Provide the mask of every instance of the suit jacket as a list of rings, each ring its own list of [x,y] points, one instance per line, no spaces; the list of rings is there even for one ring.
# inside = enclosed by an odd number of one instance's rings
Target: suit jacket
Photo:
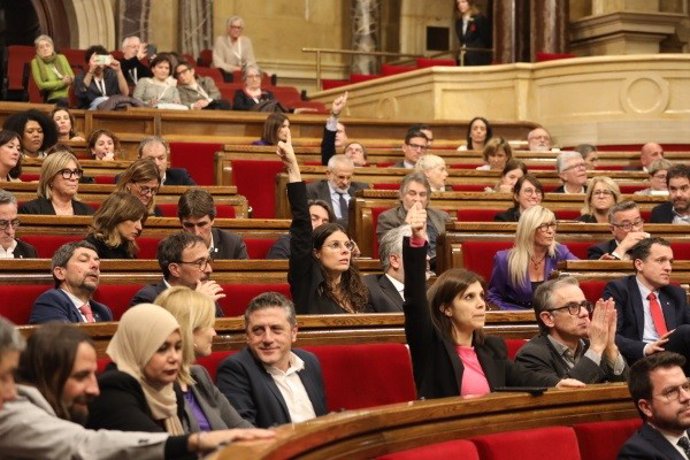
[[[587,249],[588,259],[591,260],[597,260],[601,258],[605,254],[609,254],[615,251],[618,245],[615,239],[611,239],[611,240],[591,246]],[[623,254],[617,254],[621,256]]]
[[[235,234],[229,231],[214,227],[211,229],[214,243],[214,249],[212,254],[210,254],[213,259],[230,259],[241,260],[248,259],[247,249],[244,241],[241,236]]]
[[[465,46],[471,48],[492,48],[492,29],[490,21],[481,13],[476,15],[472,15],[465,31],[463,34],[462,19],[456,20],[455,27],[460,46]],[[473,65],[489,65],[492,61],[492,52],[485,52],[469,51],[465,53],[464,61],[464,65],[472,66]]]
[[[499,213],[494,216],[494,221],[503,222],[519,222],[520,214],[519,207],[515,206],[515,207],[510,208],[503,212]]]
[[[242,351],[227,358],[218,366],[217,380],[218,386],[242,417],[251,422],[257,427],[266,428],[291,422],[290,414],[281,393],[270,374],[266,371],[262,363],[254,357],[247,346]],[[305,362],[305,368],[298,373],[313,406],[316,416],[326,415],[327,411],[321,367],[316,356],[303,350],[291,350]]]
[[[161,185],[180,186],[193,186],[198,184],[194,181],[191,177],[186,169],[180,168],[168,168],[166,171],[166,175],[164,183]]]
[[[674,218],[672,202],[668,201],[659,205],[658,205],[653,208],[651,214],[650,223],[672,223]]]
[[[404,160],[400,160],[392,165],[391,167],[399,168],[414,169],[412,168],[407,168],[407,167]]]
[[[270,249],[265,259],[289,259],[290,253],[290,235],[286,234],[279,237]]]
[[[405,236],[403,244],[403,253],[405,277],[405,301],[403,305],[405,316],[405,332],[412,359],[414,376],[419,398],[437,398],[459,395],[464,367],[456,351],[454,343],[441,335],[432,323],[426,296],[426,247],[410,247],[409,238]],[[492,391],[497,387],[530,385],[549,386],[552,378],[548,375],[529,371],[523,365],[513,362],[508,358],[505,342],[499,337],[485,336],[483,343],[473,343],[480,364]]]
[[[57,215],[51,201],[45,198],[40,197],[22,204],[18,211],[19,214],[42,215]],[[79,201],[73,199],[72,203],[74,215],[93,215],[95,211],[89,206]]]
[[[84,321],[80,312],[66,293],[59,289],[50,289],[39,296],[33,304],[29,322],[31,324],[39,324],[51,321],[56,321],[76,323],[82,323]],[[89,302],[91,307],[94,318],[98,322],[113,321],[113,316],[111,310],[106,306],[91,299]]]
[[[683,457],[669,441],[658,431],[647,423],[644,423],[641,428],[626,441],[619,452],[617,458],[619,460],[683,460]]]
[[[190,370],[190,372],[196,383],[188,387],[193,394],[197,403],[201,408],[209,423],[211,430],[229,429],[238,428],[253,428],[252,424],[241,417],[236,410],[214,384],[208,372],[203,366],[193,365]],[[185,418],[185,432],[199,432],[200,428],[198,422],[193,413],[190,407],[185,400],[184,409],[186,417]]]
[[[153,303],[158,295],[167,289],[166,283],[162,280],[158,283],[152,283],[141,288],[132,298],[129,305],[132,306],[142,303]],[[216,317],[223,317],[224,314],[222,309],[216,301]]]
[[[321,180],[307,184],[307,198],[315,200],[317,199],[322,200],[329,204],[333,208],[329,186],[327,180]],[[353,206],[355,193],[359,190],[368,189],[370,184],[352,181],[348,189],[348,193],[351,198],[347,206]],[[347,214],[338,221],[347,228],[348,216]]]
[[[405,219],[407,212],[401,204],[396,207],[385,211],[378,216],[377,226],[376,231],[379,241],[385,233],[389,230],[400,226],[404,224]],[[426,210],[428,218],[436,229],[439,235],[445,233],[445,223],[450,221],[450,216],[444,211],[428,206]]]
[[[369,291],[369,302],[368,311],[379,313],[396,312],[402,312],[403,300],[400,294],[392,283],[385,274],[378,275],[372,274],[363,277],[363,280]]]
[[[15,259],[30,258],[39,258],[36,249],[31,245],[25,242],[18,239],[14,239],[18,243],[13,253]]]
[[[262,90],[260,98],[258,103],[254,101],[255,100],[245,93],[243,89],[237,89],[234,94],[232,106],[233,110],[239,110],[248,111],[260,103],[266,101],[275,99],[272,91]]]
[[[574,366],[570,368],[545,334],[541,334],[533,338],[518,351],[515,361],[534,371],[552,374],[551,385],[555,385],[563,378],[573,378],[585,383],[596,383],[622,381],[626,381],[628,372],[627,368],[619,375],[615,375],[612,368],[603,357],[599,365],[585,356],[581,356]],[[589,347],[589,341],[585,340],[585,344],[582,353],[586,352]]]
[[[613,298],[617,309],[617,328],[616,343],[626,359],[630,364],[643,357],[643,349],[646,344],[642,341],[644,326],[644,314],[641,294],[634,274],[609,282],[606,286],[602,295],[603,299]],[[662,308],[667,327],[669,331],[682,324],[690,324],[690,312],[685,291],[677,286],[670,285],[659,288],[659,302]]]
[[[504,250],[496,253],[493,263],[493,269],[487,292],[487,300],[502,309],[507,310],[524,309],[532,307],[532,297],[533,295],[532,286],[528,278],[522,286],[514,286],[510,280],[508,269],[508,258],[510,250]],[[544,279],[548,280],[552,271],[556,268],[558,262],[564,260],[577,260],[578,258],[570,252],[566,246],[558,243],[553,257],[547,256],[545,260],[544,275]]]

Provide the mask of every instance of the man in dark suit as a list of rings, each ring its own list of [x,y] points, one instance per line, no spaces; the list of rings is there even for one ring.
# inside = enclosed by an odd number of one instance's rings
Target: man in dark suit
[[[642,171],[648,172],[649,165],[655,161],[664,158],[664,152],[662,146],[654,142],[650,142],[643,145],[641,149],[640,156],[640,165],[630,166],[626,166],[623,170]]]
[[[641,216],[638,204],[631,200],[626,200],[616,204],[609,209],[608,216],[609,225],[614,238],[610,240],[594,245],[588,248],[588,260],[628,260],[627,251],[639,241],[650,236],[649,234],[643,231],[644,222]]]
[[[182,168],[169,168],[170,154],[170,147],[167,141],[158,136],[148,136],[141,141],[137,149],[138,158],[145,158],[149,157],[153,159],[158,167],[161,175],[161,185],[166,185],[179,186],[183,185],[190,186],[196,185],[196,183],[190,176],[187,170]]]
[[[633,363],[641,358],[664,350],[677,352],[687,357],[690,353],[690,307],[688,306],[686,293],[682,288],[669,284],[672,270],[673,252],[669,242],[661,238],[644,238],[629,251],[636,273],[608,283],[601,298],[608,299],[613,297],[618,313],[618,319],[616,343],[628,363]]]
[[[130,306],[142,303],[152,303],[158,295],[171,286],[185,286],[207,295],[215,301],[225,296],[222,287],[210,278],[212,271],[211,261],[205,242],[201,237],[185,232],[180,232],[171,235],[160,241],[157,250],[157,258],[163,274],[163,278],[160,282],[147,285],[138,291],[130,301]],[[223,313],[221,308],[216,303],[216,316],[222,317]]]
[[[535,372],[540,372],[553,376],[551,385],[555,385],[563,378],[573,378],[585,383],[599,383],[607,381],[625,381],[627,374],[627,366],[615,343],[616,321],[615,303],[610,299],[606,301],[600,299],[592,311],[592,305],[586,298],[576,279],[571,276],[547,281],[538,287],[534,295],[533,306],[541,334],[533,338],[518,351],[516,360]]]
[[[404,273],[402,255],[402,247],[403,237],[411,235],[410,225],[401,225],[385,233],[381,240],[379,247],[379,256],[384,272],[383,274],[373,274],[364,276],[363,280],[369,290],[369,299],[368,310],[376,313],[395,312],[402,312],[404,297]]]
[[[20,223],[18,217],[18,211],[16,197],[11,193],[4,190],[0,189],[0,259],[8,259],[13,258],[17,259],[24,258],[38,258],[37,253],[34,247],[27,243],[19,240],[15,236],[16,230]]]
[[[587,181],[587,166],[583,158],[578,152],[572,151],[563,151],[557,156],[556,167],[559,177],[563,183],[561,186],[554,190],[554,193],[561,193],[574,194],[585,193],[585,185]]]
[[[662,352],[641,359],[631,367],[628,385],[631,396],[643,421],[642,427],[625,442],[618,454],[618,460],[648,459],[669,460],[682,460],[690,458],[690,442],[687,431],[690,426],[690,384],[683,370],[686,364],[686,359],[677,353]]]
[[[99,284],[100,270],[100,260],[94,246],[86,241],[69,242],[60,247],[53,256],[51,264],[52,275],[55,282],[55,288],[47,291],[40,295],[33,304],[29,322],[35,324],[56,321],[76,323],[109,321],[113,320],[112,312],[108,307],[91,299]]]
[[[683,164],[676,164],[667,170],[667,183],[669,194],[669,201],[665,203],[658,205],[652,209],[651,218],[651,223],[690,224],[690,166]]]
[[[398,167],[410,169],[414,169],[416,163],[420,156],[426,153],[429,146],[429,139],[425,133],[420,130],[409,130],[406,134],[402,148],[404,159],[394,164],[393,167]]]
[[[353,182],[352,179],[354,172],[354,163],[343,154],[338,154],[331,157],[328,163],[326,174],[327,179],[316,182],[309,183],[307,186],[307,195],[309,199],[325,201],[330,204],[336,216],[338,222],[346,228],[348,223],[348,210],[355,193],[360,190],[369,188],[369,184],[358,182]]]
[[[336,218],[330,206],[326,201],[320,200],[309,200],[308,203],[312,227],[314,229],[323,224],[336,221]],[[288,233],[279,237],[270,249],[265,259],[289,259],[290,255],[290,234]]]
[[[218,386],[242,417],[258,427],[266,428],[287,423],[296,423],[326,414],[327,410],[322,374],[318,359],[312,353],[292,348],[297,336],[297,326],[294,308],[291,301],[278,293],[268,292],[253,298],[244,314],[247,346],[240,352],[225,359],[218,368],[217,381]]]
[[[242,237],[229,231],[213,227],[216,211],[212,195],[203,189],[189,189],[178,199],[178,217],[184,231],[189,232],[201,237],[204,241],[209,251],[209,256],[213,259],[248,259],[247,249]]]

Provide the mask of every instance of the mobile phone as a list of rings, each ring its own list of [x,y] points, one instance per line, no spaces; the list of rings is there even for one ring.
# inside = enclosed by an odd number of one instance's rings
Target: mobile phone
[[[110,65],[112,61],[112,57],[109,55],[96,55],[94,61],[97,65]]]

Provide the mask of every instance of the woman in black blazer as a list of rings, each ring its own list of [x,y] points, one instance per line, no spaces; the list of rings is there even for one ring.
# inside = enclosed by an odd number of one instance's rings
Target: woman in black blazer
[[[148,214],[145,207],[137,197],[125,192],[114,192],[106,199],[95,214],[90,229],[89,233],[85,239],[96,247],[97,253],[101,259],[131,259],[135,258],[137,251],[136,239],[141,233]]]
[[[490,21],[476,8],[474,0],[457,0],[456,3],[458,18],[455,23],[456,33],[461,47],[474,48],[482,48],[486,49],[492,47],[492,27]],[[463,63],[465,66],[486,65],[492,63],[493,53],[490,51],[483,52],[477,51],[469,51],[464,56]]]
[[[257,65],[249,65],[244,68],[242,77],[244,85],[244,89],[237,89],[235,92],[232,106],[233,110],[242,110],[246,111],[253,110],[257,110],[257,106],[266,101],[273,100],[274,96],[272,92],[261,89],[262,72]]]

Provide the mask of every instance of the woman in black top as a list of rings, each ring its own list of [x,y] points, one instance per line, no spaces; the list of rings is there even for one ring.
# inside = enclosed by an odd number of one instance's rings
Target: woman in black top
[[[492,47],[492,27],[489,21],[476,7],[474,0],[456,0],[458,18],[455,23],[456,33],[461,47],[487,49]],[[489,50],[487,51],[467,51],[464,56],[463,65],[467,66],[484,65],[489,65],[492,61],[493,53]]]
[[[96,247],[100,259],[134,259],[137,251],[136,239],[140,234],[147,217],[146,208],[137,198],[130,194],[123,192],[114,192],[102,204],[94,216],[90,231],[85,239]]]
[[[249,65],[244,68],[242,77],[244,85],[244,89],[236,89],[233,100],[233,110],[256,110],[261,103],[274,99],[273,93],[261,88],[262,73],[259,67],[255,65]]]
[[[536,177],[528,174],[518,179],[513,188],[513,196],[514,206],[505,211],[494,216],[494,221],[505,222],[518,222],[522,213],[532,207],[541,204],[544,194],[543,187]]]

